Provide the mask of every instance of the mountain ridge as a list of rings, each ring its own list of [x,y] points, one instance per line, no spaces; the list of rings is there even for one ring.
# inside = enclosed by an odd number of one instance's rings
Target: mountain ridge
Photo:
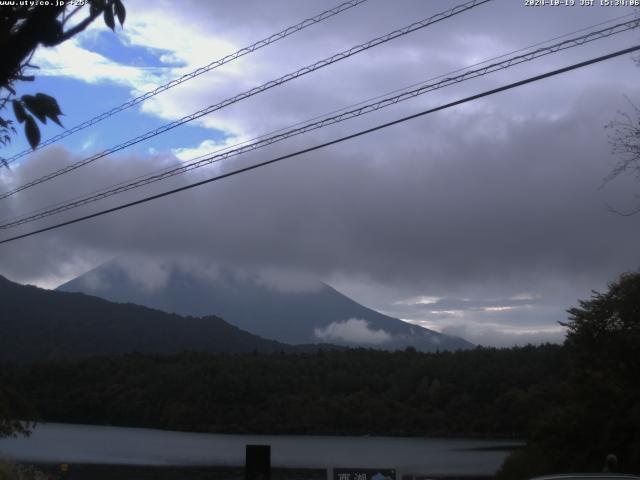
[[[0,275],[0,361],[39,361],[51,359],[69,359],[93,356],[129,353],[168,354],[190,351],[198,351],[212,353],[249,353],[255,351],[267,353],[301,351],[312,347],[295,347],[253,335],[213,315],[204,317],[182,316],[130,303],[114,303],[98,297],[85,294],[42,289],[34,286],[15,283]]]
[[[135,276],[140,273],[125,260],[117,259],[105,263],[59,286],[57,290],[89,293],[116,302],[130,302],[181,315],[215,315],[242,329],[265,338],[291,344],[304,344],[326,342],[339,345],[397,350],[412,347],[422,351],[453,350],[472,348],[472,344],[463,339],[442,334],[378,312],[356,302],[325,283],[315,280],[301,285],[289,285],[284,289],[255,274],[241,274],[229,268],[220,268],[212,274],[195,273],[171,263],[154,273],[154,285],[145,285],[145,281]],[[164,281],[156,281],[160,276]]]

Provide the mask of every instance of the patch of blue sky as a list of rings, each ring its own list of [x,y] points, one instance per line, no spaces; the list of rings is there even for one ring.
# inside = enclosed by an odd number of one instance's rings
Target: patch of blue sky
[[[17,96],[41,92],[55,97],[63,114],[60,119],[64,127],[71,127],[108,109],[127,100],[129,96],[128,89],[108,83],[96,85],[67,77],[38,76],[34,82],[21,82],[17,86]],[[87,136],[98,136],[104,138],[107,142],[113,138],[109,130],[101,125],[70,136],[59,143],[74,151],[81,147],[87,140]],[[6,149],[5,156],[10,156],[29,147],[22,131],[14,138],[10,147]],[[42,141],[62,132],[63,128],[50,121],[43,125],[39,123]],[[23,130],[20,124],[18,129]]]
[[[174,57],[170,55],[170,51],[131,44],[127,41],[125,36],[116,34],[110,31],[101,31],[93,35],[83,37],[79,39],[80,45],[84,48],[95,53],[99,54],[112,61],[122,65],[139,67],[140,68],[172,68],[184,66],[186,64],[179,62],[171,62],[167,60]]]
[[[132,97],[130,89],[124,86],[108,82],[92,84],[67,77],[40,76],[33,82],[21,82],[18,89],[18,95],[42,92],[56,97],[63,113],[61,120],[65,127],[71,127],[125,102]],[[65,138],[58,143],[63,145],[77,156],[84,157],[124,142],[134,137],[159,127],[168,121],[140,110],[141,105],[137,105],[93,126]],[[177,148],[194,148],[206,139],[221,143],[226,137],[224,132],[190,123],[179,127],[116,153],[115,155],[132,154],[146,155],[152,151],[160,153],[167,152]],[[2,156],[9,157],[29,147],[24,135],[22,125],[18,125],[18,133],[7,148],[2,148]],[[43,141],[62,132],[62,128],[49,120],[46,125],[40,125]],[[30,158],[26,156],[21,161]]]

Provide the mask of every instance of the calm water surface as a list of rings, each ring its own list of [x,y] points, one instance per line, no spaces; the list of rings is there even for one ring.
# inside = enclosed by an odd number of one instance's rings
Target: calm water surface
[[[29,438],[0,439],[0,456],[18,461],[48,463],[88,463],[138,465],[204,465],[231,466],[244,464],[245,444],[271,444],[273,467],[324,468],[345,467],[394,468],[400,473],[423,473],[435,475],[489,475],[495,473],[508,453],[509,447],[518,446],[518,442],[500,441],[436,439],[430,438],[304,436],[239,435],[187,433],[147,429],[60,424],[39,424]]]

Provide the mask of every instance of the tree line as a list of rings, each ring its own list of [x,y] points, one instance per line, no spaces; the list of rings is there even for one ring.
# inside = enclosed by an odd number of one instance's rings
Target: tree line
[[[11,385],[20,385],[22,396],[28,399],[39,420],[81,423],[166,428],[191,431],[318,434],[525,437],[538,412],[551,409],[558,397],[566,395],[566,350],[556,345],[506,349],[479,348],[471,351],[424,354],[411,349],[395,352],[359,349],[343,350],[320,350],[316,353],[302,353],[217,355],[193,352],[167,356],[135,354],[70,361],[6,365],[2,367],[2,380]]]

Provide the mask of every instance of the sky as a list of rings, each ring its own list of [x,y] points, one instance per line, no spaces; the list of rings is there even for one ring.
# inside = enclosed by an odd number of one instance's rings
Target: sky
[[[12,280],[52,288],[114,257],[141,257],[152,263],[180,257],[201,264],[279,272],[281,278],[317,277],[365,305],[401,319],[485,345],[501,346],[562,340],[566,310],[640,264],[640,217],[617,214],[637,207],[640,184],[633,176],[602,182],[619,159],[611,153],[608,125],[640,99],[639,68],[630,54],[426,116],[361,137],[123,211],[0,246],[0,274]],[[6,219],[103,188],[462,68],[542,42],[632,13],[632,8],[599,5],[526,6],[524,0],[495,0],[237,103],[0,202],[0,218]],[[112,33],[101,21],[59,47],[39,50],[31,62],[39,66],[35,82],[19,84],[19,94],[45,92],[58,98],[67,128],[339,3],[327,0],[157,1],[128,0],[126,24]],[[348,11],[205,74],[26,157],[0,173],[0,187],[4,192],[76,161],[343,50],[453,7],[455,0],[369,0]],[[634,30],[435,91],[379,111],[35,223],[0,232],[2,239],[308,147],[511,82],[637,44],[640,31]],[[7,157],[28,147],[22,135],[1,153]],[[61,132],[57,125],[45,125],[43,139]]]

